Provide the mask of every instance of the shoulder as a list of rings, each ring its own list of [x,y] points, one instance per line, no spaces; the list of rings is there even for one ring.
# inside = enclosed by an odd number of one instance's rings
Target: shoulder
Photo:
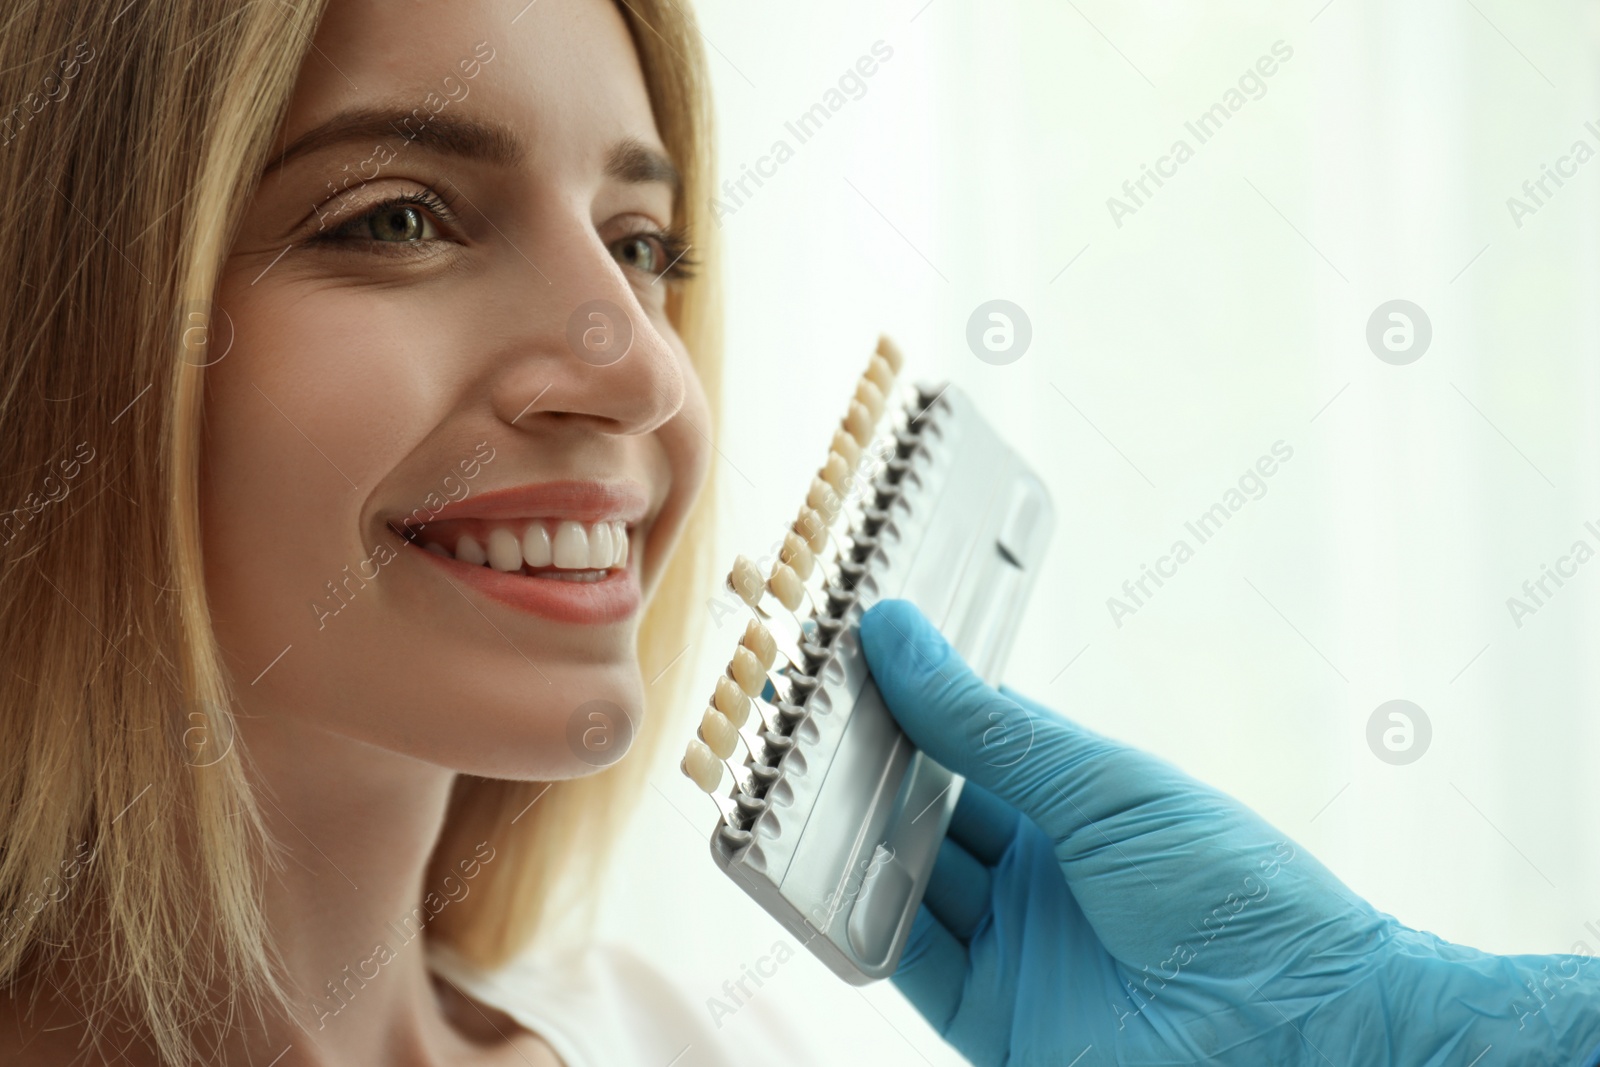
[[[89,1028],[82,1007],[65,999],[54,986],[47,989],[36,983],[21,983],[0,989],[0,1063],[10,1067],[88,1067],[96,1063],[109,1063],[112,1055],[128,1067],[155,1062],[154,1052],[143,1039],[122,1037],[122,1049],[108,1042],[108,1032],[126,1033],[122,1026],[101,1016],[98,1028]]]
[[[429,947],[429,963],[435,972],[469,992],[476,991],[494,995],[496,1006],[512,1014],[556,1015],[589,1021],[613,1012],[653,1022],[680,1021],[691,1012],[692,1002],[662,971],[626,946],[601,941],[580,949],[556,954],[529,952],[492,971],[480,968],[446,947]]]
[[[737,1045],[720,1032],[722,1020],[703,1002],[648,960],[624,945],[601,941],[581,951],[547,956],[528,953],[493,971],[480,970],[446,948],[429,948],[429,960],[435,971],[473,997],[506,1013],[521,1025],[543,1037],[568,1067],[624,1067],[633,1063],[653,1067],[672,1062],[699,1067],[728,1067],[747,1060],[745,1041]],[[796,1062],[780,1058],[769,1062]]]

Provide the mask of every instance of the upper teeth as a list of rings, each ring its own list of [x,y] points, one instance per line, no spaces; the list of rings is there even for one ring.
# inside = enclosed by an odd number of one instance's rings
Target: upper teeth
[[[626,565],[629,553],[629,541],[626,525],[621,521],[584,524],[568,519],[550,524],[534,520],[519,531],[509,525],[488,525],[483,540],[470,533],[461,533],[452,546],[441,542],[436,531],[424,531],[422,538],[428,550],[474,565],[487,565],[499,571],[515,571],[524,567],[580,570],[609,569]]]

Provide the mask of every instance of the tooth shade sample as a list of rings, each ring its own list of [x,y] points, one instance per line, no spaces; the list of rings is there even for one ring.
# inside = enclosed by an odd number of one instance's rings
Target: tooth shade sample
[[[841,504],[838,494],[834,492],[833,488],[820,478],[813,478],[806,501],[808,506],[818,512],[825,522],[831,522],[838,514]]]
[[[488,536],[487,553],[489,565],[496,570],[506,572],[520,570],[523,564],[523,556],[518,538],[508,528],[496,527],[491,530]]]
[[[864,405],[871,417],[875,424],[883,413],[885,403],[883,394],[874,383],[864,377],[859,381],[855,395],[855,399]]]
[[[700,789],[709,794],[714,793],[720,785],[724,768],[721,762],[707,745],[698,739],[690,739],[685,756],[680,766],[683,771]]]
[[[852,400],[843,422],[845,429],[855,440],[864,449],[871,439],[875,422],[869,410],[858,400]]]
[[[860,463],[862,453],[861,447],[851,435],[841,428],[835,431],[830,447],[830,451],[841,455],[852,470]]]
[[[728,718],[713,708],[707,708],[704,712],[699,732],[700,737],[715,756],[721,759],[728,759],[734,754],[739,735],[737,730]]]
[[[748,649],[741,646],[736,648],[730,664],[730,672],[735,681],[746,694],[752,697],[759,697],[764,690],[767,680],[765,671],[756,655]]]
[[[820,477],[837,492],[842,495],[846,493],[850,472],[850,468],[845,458],[836,452],[830,452],[826,462],[820,471]]]
[[[627,565],[629,550],[629,537],[625,524],[621,521],[614,523],[613,537],[614,553],[613,566],[622,567]]]
[[[751,607],[756,607],[761,600],[763,584],[759,570],[746,556],[738,555],[735,560],[728,578],[729,587]]]
[[[543,523],[536,522],[529,525],[522,535],[521,548],[524,560],[529,567],[547,567],[552,565],[553,558],[551,537],[548,530]]]
[[[589,532],[589,567],[600,569],[610,569],[615,556],[615,548],[613,542],[613,530],[611,524],[603,522],[594,525]]]
[[[784,541],[778,559],[792,568],[800,579],[805,580],[811,576],[814,566],[814,556],[804,540],[796,532],[790,531],[785,534]]]
[[[748,622],[741,643],[742,647],[750,650],[758,659],[764,670],[771,670],[776,660],[777,648],[776,641],[769,631],[758,621],[753,619]]]
[[[814,553],[822,553],[828,545],[827,522],[810,506],[802,506],[792,529],[801,536]]]
[[[864,376],[875,384],[886,398],[892,390],[895,372],[886,359],[879,355],[875,355],[870,358],[868,366]]]
[[[750,699],[731,677],[724,675],[717,678],[713,701],[714,707],[728,718],[736,728],[742,726],[748,718],[750,707]]]
[[[566,569],[587,569],[590,565],[588,537],[582,525],[574,521],[563,521],[558,524],[553,543],[553,562],[556,567]]]
[[[482,565],[487,562],[488,557],[484,549],[475,538],[470,535],[462,535],[457,543],[455,554],[457,560],[474,565]]]
[[[903,369],[904,357],[897,346],[885,335],[880,335],[876,349],[878,355],[885,359],[892,371],[897,375]]]
[[[780,562],[775,567],[768,585],[769,589],[785,608],[792,612],[798,609],[803,599],[803,585],[793,569]]]

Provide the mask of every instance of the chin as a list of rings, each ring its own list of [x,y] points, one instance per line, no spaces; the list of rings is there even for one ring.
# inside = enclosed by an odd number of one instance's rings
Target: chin
[[[352,741],[460,773],[519,780],[557,780],[592,774],[623,758],[644,726],[645,689],[636,647],[643,602],[622,618],[601,623],[571,624],[517,611],[466,587],[452,588],[437,559],[412,546],[400,546],[394,560],[350,595],[337,614],[318,614],[307,607],[308,594],[320,591],[314,577],[334,567],[333,557],[307,567],[316,550],[311,542],[294,546],[304,574],[291,582],[270,566],[256,573],[244,568],[249,558],[214,561],[231,566],[233,574],[280,574],[220,601],[215,621],[225,653],[237,676],[243,734],[297,723],[314,746],[317,733],[328,734],[330,743]]]
[[[636,657],[630,656],[610,663],[553,663],[542,668],[549,680],[524,687],[525,698],[504,704],[493,717],[468,713],[464,718],[476,721],[481,742],[449,747],[451,769],[485,777],[530,780],[556,780],[580,777],[603,770],[623,759],[637,742],[645,723],[645,687]]]

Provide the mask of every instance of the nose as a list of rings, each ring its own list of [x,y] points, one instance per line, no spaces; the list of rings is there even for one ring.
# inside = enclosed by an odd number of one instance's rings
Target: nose
[[[498,365],[493,391],[495,415],[508,424],[524,429],[555,421],[587,420],[600,432],[621,435],[652,433],[673,417],[683,406],[686,386],[677,353],[656,325],[663,308],[665,294],[655,295],[650,279],[631,280],[592,228],[576,220],[563,228],[559,239],[541,243],[542,262],[513,257],[518,268],[504,272],[513,291],[503,294],[513,327]],[[651,299],[642,301],[634,286],[641,286]]]

